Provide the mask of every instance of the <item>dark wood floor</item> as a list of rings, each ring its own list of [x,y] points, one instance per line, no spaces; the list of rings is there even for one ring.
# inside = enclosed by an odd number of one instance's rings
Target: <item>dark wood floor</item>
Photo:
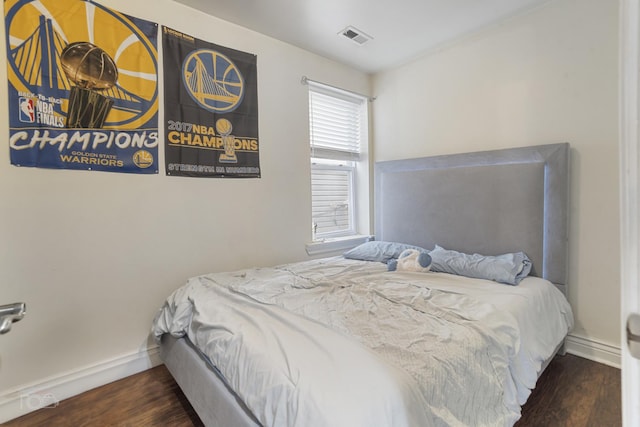
[[[516,427],[558,426],[577,427],[616,427],[622,425],[621,386],[621,370],[568,354],[564,356],[557,356],[549,365],[539,380],[529,399],[522,409],[522,418],[516,423]]]
[[[201,422],[164,366],[159,366],[150,370],[95,389],[63,401],[56,407],[42,409],[9,422],[5,426],[151,426],[202,426]],[[576,427],[612,427],[621,426],[621,381],[620,370],[571,355],[556,357],[546,370],[522,411],[522,418],[516,423],[516,427],[555,427],[559,426]]]

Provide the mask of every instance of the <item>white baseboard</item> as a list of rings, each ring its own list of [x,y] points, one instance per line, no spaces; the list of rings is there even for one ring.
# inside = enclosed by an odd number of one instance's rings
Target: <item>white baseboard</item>
[[[565,346],[566,352],[578,356],[607,365],[612,367],[621,368],[621,348],[615,346],[597,341],[592,339],[573,335],[569,335],[566,340]]]
[[[158,347],[155,346],[108,360],[86,367],[75,370],[34,383],[21,386],[0,395],[0,424],[39,409],[47,407],[54,408],[60,401],[92,389],[146,370],[161,364]]]

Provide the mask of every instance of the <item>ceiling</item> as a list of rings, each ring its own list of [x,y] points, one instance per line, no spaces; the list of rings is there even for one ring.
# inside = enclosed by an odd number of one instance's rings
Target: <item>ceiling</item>
[[[550,0],[174,0],[180,3],[214,16],[340,62],[368,73],[373,73],[402,64],[447,43],[473,33],[496,22],[523,13]],[[342,30],[350,26],[373,38],[361,45],[342,35]]]

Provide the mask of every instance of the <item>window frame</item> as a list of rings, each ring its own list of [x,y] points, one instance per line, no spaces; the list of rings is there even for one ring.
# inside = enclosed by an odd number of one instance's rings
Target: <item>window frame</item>
[[[358,175],[364,173],[368,174],[368,167],[360,167],[362,162],[366,161],[366,151],[368,144],[368,98],[362,95],[347,91],[317,82],[306,80],[309,87],[308,103],[309,109],[309,138],[312,181],[314,169],[341,170],[348,168],[350,172],[349,187],[349,223],[347,229],[337,231],[317,232],[315,219],[312,212],[312,242],[323,241],[328,239],[341,238],[352,236],[358,236],[358,202],[360,190],[357,186],[357,182],[362,180]],[[314,107],[322,114],[323,108],[330,108],[332,100],[339,104],[344,103],[353,106],[353,110],[345,109],[345,115],[353,115],[356,121],[352,124],[357,125],[355,129],[350,129],[347,122],[345,134],[348,137],[342,140],[337,139],[336,147],[329,147],[325,145],[327,133],[326,121],[330,121],[335,117],[324,116],[318,128],[314,128],[314,120],[319,120],[314,115]],[[329,97],[328,102],[314,104],[314,94],[321,95],[320,100]],[[320,144],[314,144],[316,130],[319,135]],[[357,141],[349,140],[350,132],[356,136]],[[339,161],[342,165],[327,164],[331,161]],[[341,124],[340,111],[335,116]],[[314,204],[313,187],[312,189],[312,207]],[[329,143],[334,135],[329,135]]]

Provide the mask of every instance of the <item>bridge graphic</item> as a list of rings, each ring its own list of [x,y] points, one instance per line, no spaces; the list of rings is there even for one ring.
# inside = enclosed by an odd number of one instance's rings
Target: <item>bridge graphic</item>
[[[61,36],[57,33],[51,20],[41,16],[39,25],[29,37],[18,45],[10,50],[9,55],[13,62],[14,68],[19,77],[30,90],[35,93],[41,88],[46,89],[52,96],[63,99],[68,99],[70,90],[73,85],[63,70],[60,58],[61,53],[67,44]],[[149,101],[123,88],[116,83],[112,88],[100,91],[100,93],[113,99],[114,103],[112,108],[138,116],[144,113],[151,106]],[[60,106],[55,107],[60,110]]]
[[[193,53],[186,59],[183,80],[190,94],[199,104],[207,109],[215,111],[229,111],[234,109],[242,98],[243,84],[240,74],[231,61],[216,52],[208,50],[202,50]]]

